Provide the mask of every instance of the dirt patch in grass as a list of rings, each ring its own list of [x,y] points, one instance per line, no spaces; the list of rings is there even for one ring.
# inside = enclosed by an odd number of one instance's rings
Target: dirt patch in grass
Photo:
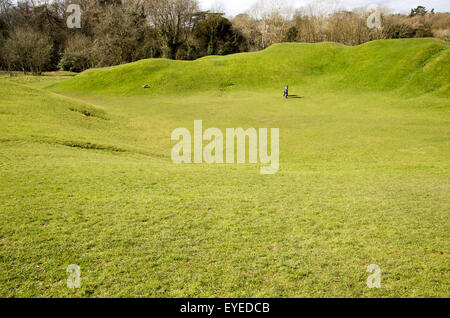
[[[75,112],[77,112],[87,117],[94,117],[99,118],[104,120],[108,120],[109,119],[104,111],[96,108],[87,106],[82,106],[84,107],[69,107],[69,110]]]
[[[110,145],[104,145],[87,142],[77,141],[58,141],[57,144],[59,144],[70,147],[77,148],[95,150],[104,150],[116,152],[126,152],[127,150]]]

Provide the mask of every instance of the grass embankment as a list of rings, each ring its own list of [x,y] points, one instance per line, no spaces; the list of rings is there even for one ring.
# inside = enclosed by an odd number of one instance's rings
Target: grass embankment
[[[295,86],[319,86],[324,89],[338,90],[345,89],[367,89],[381,91],[389,91],[396,90],[416,96],[425,93],[432,93],[445,97],[449,96],[449,82],[450,47],[448,42],[435,39],[409,39],[399,40],[374,41],[355,47],[349,47],[333,43],[303,44],[277,44],[261,52],[237,54],[223,57],[213,56],[202,58],[195,61],[175,61],[160,59],[151,59],[129,64],[100,69],[89,70],[74,78],[59,85],[57,89],[64,91],[124,95],[168,94],[172,95],[216,91],[272,89],[282,87],[287,84]],[[148,84],[151,88],[146,90],[142,89],[142,84]]]

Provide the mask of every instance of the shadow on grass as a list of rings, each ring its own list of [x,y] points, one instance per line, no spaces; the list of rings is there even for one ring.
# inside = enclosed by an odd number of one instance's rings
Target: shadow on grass
[[[304,98],[304,97],[296,95],[288,95],[288,99],[299,99]]]

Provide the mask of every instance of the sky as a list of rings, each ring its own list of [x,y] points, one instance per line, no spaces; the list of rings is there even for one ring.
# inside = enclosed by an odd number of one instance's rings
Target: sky
[[[388,7],[395,13],[409,13],[411,8],[414,8],[420,5],[424,6],[428,9],[434,8],[436,12],[450,12],[450,0],[319,0],[322,2],[339,3],[339,7],[347,9],[366,7],[371,7],[379,5]],[[240,13],[243,13],[249,9],[252,5],[259,0],[199,0],[202,9],[222,8],[225,12],[227,16],[234,16]],[[277,0],[283,2],[284,2],[293,7],[299,7],[313,3],[318,2],[317,0]]]

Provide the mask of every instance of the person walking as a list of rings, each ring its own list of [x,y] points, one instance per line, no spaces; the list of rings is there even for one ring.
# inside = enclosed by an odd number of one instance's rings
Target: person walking
[[[288,86],[287,84],[284,88],[284,92],[283,97],[285,97],[287,100],[288,96]]]

